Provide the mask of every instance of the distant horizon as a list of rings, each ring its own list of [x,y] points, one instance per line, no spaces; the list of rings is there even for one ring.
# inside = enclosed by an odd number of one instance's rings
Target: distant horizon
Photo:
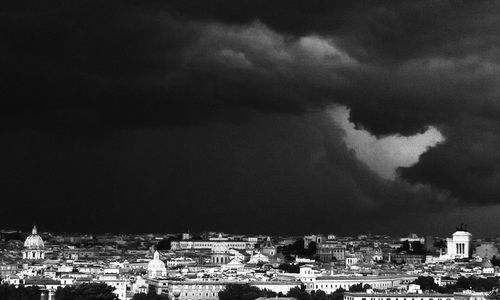
[[[402,235],[395,235],[379,233],[361,233],[346,235],[340,235],[333,233],[321,233],[293,234],[289,235],[283,234],[253,233],[247,233],[224,231],[198,231],[194,232],[188,232],[192,234],[221,233],[231,235],[258,236],[265,236],[289,238],[302,238],[308,235],[324,235],[322,236],[334,235],[340,238],[351,237],[356,238],[361,235],[376,236],[386,236],[392,238],[402,238],[406,237],[410,234],[416,234],[418,237],[423,238],[430,236],[434,238],[439,238],[443,239],[451,236],[456,231],[452,231],[449,235],[442,235],[420,234],[416,232],[412,232]],[[72,234],[79,235],[146,235],[150,234],[157,235],[181,235],[184,233],[188,233],[187,231],[183,232],[103,232],[72,232],[40,230],[38,226],[37,227],[38,233],[44,234],[44,233],[65,235],[63,234],[72,235]],[[0,228],[0,232],[10,231],[19,232],[25,234],[31,234],[31,229],[29,230],[12,229]],[[494,239],[500,237],[500,235],[494,236],[478,236],[469,230],[466,230],[471,233],[474,239]]]

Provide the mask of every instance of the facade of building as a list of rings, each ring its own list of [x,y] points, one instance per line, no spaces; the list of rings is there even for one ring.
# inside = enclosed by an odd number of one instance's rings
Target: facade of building
[[[166,270],[165,264],[164,262],[160,260],[159,252],[155,250],[154,254],[153,259],[149,262],[147,267],[148,277],[151,278],[158,278],[165,277],[167,273]]]
[[[400,253],[396,253],[394,254],[390,254],[389,257],[389,261],[392,262],[400,264],[410,264],[415,265],[424,263],[426,260],[426,255],[414,254]]]
[[[0,266],[0,279],[3,278],[5,278],[11,275],[15,275],[18,271],[18,265],[15,263],[1,263]]]
[[[341,244],[342,243],[335,242],[331,242],[327,241],[318,245],[317,251],[320,259],[322,262],[341,261],[345,259],[346,246]]]
[[[261,246],[260,249],[261,253],[264,255],[269,256],[273,256],[277,254],[277,247],[275,247],[270,238],[271,237],[268,237]]]
[[[235,281],[184,281],[161,279],[152,279],[148,281],[149,292],[154,292],[159,295],[164,294],[169,295],[170,299],[187,300],[218,300],[218,293],[224,290],[228,284],[244,284],[247,282]],[[275,281],[271,282],[249,282],[247,283],[260,289],[266,289],[277,293],[281,292],[285,294],[292,288],[301,286],[301,282],[294,282]]]
[[[360,284],[363,285],[368,284],[375,289],[385,289],[405,286],[417,279],[418,276],[402,275],[400,276],[363,276],[359,277],[341,276],[319,276],[308,281],[304,281],[307,291],[318,290],[322,290],[328,294],[334,292],[338,289],[341,288],[348,291],[351,286]]]
[[[149,291],[154,292],[159,295],[164,294],[169,295],[170,299],[187,300],[218,300],[218,293],[226,288],[226,285],[230,282],[208,281],[180,281],[161,279],[150,279],[148,282]]]
[[[304,248],[308,248],[310,243],[313,242],[317,244],[318,245],[322,243],[322,242],[326,240],[326,237],[322,235],[307,235],[309,236],[304,236]]]
[[[344,300],[454,300],[454,294],[425,293],[427,294],[417,293],[360,293],[344,292]]]
[[[447,238],[447,255],[451,258],[470,258],[472,234],[467,231],[461,226],[454,234],[453,232],[452,238]]]
[[[190,240],[183,240],[179,241],[171,241],[171,250],[184,250],[205,249],[209,249],[213,252],[221,252],[221,249],[236,249],[240,250],[253,249],[255,248],[255,242],[245,241],[221,240],[202,240],[198,241]]]
[[[211,263],[214,264],[226,264],[230,261],[231,257],[230,254],[226,253],[213,253],[210,255]]]
[[[491,298],[488,292],[478,292],[468,291],[464,291],[462,292],[454,293],[454,299],[457,300],[484,300],[491,299]]]
[[[45,248],[43,240],[37,233],[37,229],[35,225],[32,230],[32,234],[27,237],[24,243],[24,248],[25,248],[22,253],[24,259],[30,260],[34,260],[45,259]]]

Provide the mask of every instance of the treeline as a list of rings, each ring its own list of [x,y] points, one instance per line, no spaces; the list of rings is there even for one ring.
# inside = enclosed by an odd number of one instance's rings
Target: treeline
[[[55,300],[96,300],[96,299],[103,300],[118,300],[118,298],[113,292],[114,288],[104,283],[91,283],[87,284],[83,284],[79,285],[67,286],[63,288],[57,288],[55,295]]]
[[[477,277],[462,277],[458,278],[456,283],[444,286],[440,286],[435,283],[433,278],[429,276],[419,276],[413,283],[420,285],[420,286],[423,291],[433,291],[441,293],[451,293],[458,292],[469,289],[480,292],[488,292],[500,287],[499,281],[499,277],[475,278]]]
[[[293,264],[283,263],[278,266],[278,269],[280,269],[288,273],[300,273],[300,265],[298,264]]]
[[[25,287],[21,285],[17,289],[14,285],[2,284],[0,287],[0,299],[17,300],[40,300],[41,294],[39,287]]]
[[[97,300],[95,299],[104,300],[119,300],[113,292],[114,288],[102,283],[91,283],[81,285],[67,286],[63,288],[58,288],[55,293],[55,300]],[[0,287],[0,299],[13,300],[41,300],[41,290],[37,287],[25,287],[21,284],[17,289],[15,285],[2,284]]]
[[[132,299],[133,300],[169,300],[169,297],[166,295],[157,295],[156,293],[152,292],[151,293],[145,294],[135,294]]]
[[[408,240],[407,240],[403,242],[401,247],[396,251],[399,253],[404,252],[409,254],[413,254],[424,255],[427,253],[423,244],[418,241],[409,242]]]
[[[310,258],[314,258],[317,251],[317,245],[314,241],[309,243],[307,248],[304,247],[304,241],[301,237],[294,242],[292,245],[278,246],[277,250],[279,254],[281,252],[287,261],[294,261],[294,257],[296,256]]]
[[[335,292],[328,294],[321,290],[307,292],[304,285],[290,289],[286,294],[265,290],[260,290],[259,288],[246,284],[229,284],[224,291],[219,292],[219,300],[253,300],[260,297],[266,297],[270,298],[279,297],[292,297],[298,300],[342,300],[345,290],[341,288],[337,289]],[[371,286],[367,284],[363,285],[361,283],[356,285],[351,286],[349,290],[351,292],[366,292],[366,290],[371,288]]]

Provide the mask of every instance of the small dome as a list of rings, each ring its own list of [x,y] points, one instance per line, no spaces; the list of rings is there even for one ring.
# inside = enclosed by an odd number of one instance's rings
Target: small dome
[[[166,268],[164,262],[160,260],[152,260],[148,262],[148,270],[154,271],[161,270]]]
[[[493,266],[493,265],[490,260],[491,259],[485,258],[484,258],[482,263],[482,267],[485,268],[492,268]]]
[[[44,249],[44,243],[42,239],[37,233],[37,230],[35,225],[32,230],[32,234],[26,238],[25,242],[24,243],[24,247],[30,250],[40,250]]]

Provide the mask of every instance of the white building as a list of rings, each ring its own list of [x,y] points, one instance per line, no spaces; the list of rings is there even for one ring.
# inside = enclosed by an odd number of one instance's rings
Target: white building
[[[248,260],[248,264],[254,264],[265,263],[269,263],[269,258],[266,256],[262,254],[257,252],[258,253],[255,253],[251,256],[249,262]]]
[[[461,225],[454,234],[453,232],[452,238],[447,238],[447,255],[451,258],[470,258],[470,247],[472,238],[472,234],[467,231]]]
[[[156,251],[155,250],[153,260],[149,261],[147,269],[148,274],[148,278],[154,278],[165,277],[167,273],[166,270],[165,264],[164,262],[160,260],[158,251]]]
[[[166,262],[167,267],[172,268],[174,268],[180,266],[193,265],[197,263],[193,260],[194,259],[183,257],[176,257],[168,260]]]
[[[34,260],[43,259],[45,258],[44,243],[42,239],[37,233],[37,230],[35,225],[32,230],[32,234],[25,239],[24,245],[25,249],[23,251],[23,259]]]
[[[363,285],[368,284],[375,289],[383,289],[405,287],[412,282],[417,279],[417,276],[409,275],[374,276],[347,276],[327,275],[327,276],[316,273],[310,266],[300,266],[300,273],[295,277],[305,285],[307,291],[322,290],[328,294],[334,292],[340,288],[348,291],[351,286],[360,284]]]
[[[209,249],[213,252],[226,252],[230,249],[246,250],[247,249],[254,249],[257,242],[249,241],[242,241],[230,240],[219,235],[219,237],[215,238],[211,238],[208,240],[191,240],[171,241],[171,250],[203,249]]]

